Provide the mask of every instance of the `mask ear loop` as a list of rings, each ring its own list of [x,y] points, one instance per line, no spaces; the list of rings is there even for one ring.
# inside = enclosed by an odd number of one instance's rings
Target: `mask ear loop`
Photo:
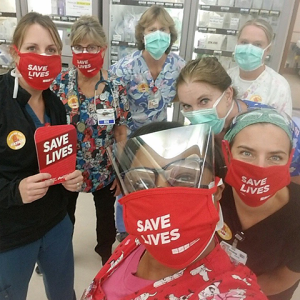
[[[15,77],[14,83],[13,98],[14,99],[18,98],[17,97],[18,92],[19,82],[18,78],[23,76],[17,72],[16,68],[14,68],[11,72],[11,76]]]
[[[229,142],[226,140],[222,140],[222,148],[224,156],[225,163],[227,167],[228,167],[230,163],[229,161],[229,157],[231,161],[232,158],[232,155],[230,149]]]

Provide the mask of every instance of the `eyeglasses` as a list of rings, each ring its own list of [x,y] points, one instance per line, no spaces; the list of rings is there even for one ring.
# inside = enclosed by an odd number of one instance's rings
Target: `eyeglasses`
[[[157,187],[156,182],[160,173],[168,183],[170,185],[174,187],[198,187],[199,182],[202,169],[203,161],[198,158],[185,158],[170,163],[160,169],[154,168],[141,167],[129,169],[128,171],[121,173],[121,176],[127,189],[129,193],[140,190],[149,189]]]
[[[86,47],[84,47],[80,45],[76,45],[71,47],[72,51],[76,54],[83,53],[84,50],[89,53],[93,53],[95,54],[100,52],[101,47],[96,45],[89,45]]]

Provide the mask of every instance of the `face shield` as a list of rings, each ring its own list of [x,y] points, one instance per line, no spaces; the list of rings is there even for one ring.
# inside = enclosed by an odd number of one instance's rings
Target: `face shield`
[[[210,127],[205,124],[192,125],[174,128],[147,134],[132,138],[123,143],[118,143],[106,149],[111,160],[123,190],[123,194],[127,195],[133,192],[161,187],[185,187],[207,189],[213,188],[215,184],[214,163],[214,143],[213,134]]]

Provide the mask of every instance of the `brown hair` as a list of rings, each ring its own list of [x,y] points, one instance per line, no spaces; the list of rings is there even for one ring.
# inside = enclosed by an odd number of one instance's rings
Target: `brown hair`
[[[71,30],[70,39],[72,47],[73,46],[78,44],[84,40],[86,38],[93,40],[95,42],[102,48],[107,46],[107,40],[102,26],[99,21],[97,17],[93,16],[85,15],[86,16],[82,16],[72,25]]]
[[[176,86],[176,92],[178,92],[178,87],[184,83],[193,82],[204,82],[210,84],[218,89],[223,92],[232,85],[232,80],[226,71],[220,63],[217,58],[213,57],[203,57],[205,58],[193,60],[187,63],[185,67],[181,71],[177,79]],[[235,98],[237,94],[234,88],[233,98]],[[174,100],[175,102],[179,100],[177,94]]]
[[[263,30],[265,34],[269,44],[271,43],[274,37],[274,35],[273,30],[270,24],[266,21],[262,19],[253,19],[248,21],[239,29],[237,37],[239,39],[243,30],[246,26],[252,25],[257,27]]]
[[[31,12],[22,17],[21,19],[18,23],[15,30],[13,35],[12,44],[16,46],[19,50],[23,42],[25,34],[27,30],[30,26],[34,24],[38,24],[47,30],[48,30],[57,48],[59,53],[61,53],[62,49],[62,42],[56,27],[52,20],[51,20],[49,16],[43,15],[35,12]]]
[[[143,13],[135,28],[135,36],[137,43],[137,47],[140,51],[145,49],[144,40],[144,32],[145,28],[152,25],[156,20],[158,21],[164,26],[168,27],[170,31],[170,45],[165,52],[167,55],[170,51],[172,46],[177,39],[178,36],[174,21],[167,11],[162,7],[157,5],[153,5]]]

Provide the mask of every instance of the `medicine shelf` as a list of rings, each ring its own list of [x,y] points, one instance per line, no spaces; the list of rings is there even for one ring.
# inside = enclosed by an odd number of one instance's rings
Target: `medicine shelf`
[[[237,35],[238,30],[227,29],[219,28],[203,27],[197,27],[197,31],[199,32],[206,33],[223,34],[224,35]]]
[[[16,13],[10,12],[0,12],[0,17],[6,17],[13,18],[17,18],[17,17]]]
[[[140,6],[144,6],[149,7],[153,5],[160,5],[166,8],[177,8],[182,9],[183,7],[183,3],[176,3],[160,1],[146,1],[138,0],[140,1],[128,0],[112,0],[112,4],[123,5]]]
[[[233,51],[216,50],[207,49],[201,48],[194,48],[194,53],[201,54],[203,54],[213,56],[217,56],[232,57],[232,55]]]
[[[10,40],[4,39],[0,39],[0,44],[10,44],[13,42]]]
[[[78,20],[80,18],[76,16],[64,16],[54,15],[50,15],[50,17],[55,23],[55,21],[68,22],[72,22],[72,23]]]
[[[258,9],[246,8],[233,7],[225,6],[203,5],[199,5],[199,9],[201,10],[217,12],[232,13],[246,14],[259,15],[265,15],[263,16],[269,15],[279,17],[281,11],[273,10]]]

